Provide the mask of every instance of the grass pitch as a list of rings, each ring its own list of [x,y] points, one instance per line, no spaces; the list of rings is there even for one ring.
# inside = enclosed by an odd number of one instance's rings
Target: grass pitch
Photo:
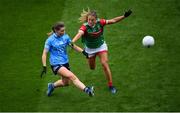
[[[82,0],[0,0],[0,62],[1,66],[0,71],[0,111],[48,111],[82,111],[86,112],[97,111],[113,111],[111,112],[121,111],[180,111],[180,64],[180,37],[179,31],[180,23],[179,19],[180,15],[180,0],[140,0],[136,1],[132,0]],[[109,63],[112,71],[114,84],[119,91],[114,95],[110,94],[106,86],[106,81],[99,61],[97,58],[97,67],[95,71],[89,70],[86,60],[81,54],[69,49],[69,53],[71,69],[86,85],[95,85],[95,95],[92,99],[72,85],[70,87],[60,88],[54,91],[52,97],[47,97],[45,94],[48,82],[57,80],[59,77],[54,77],[48,64],[48,73],[44,79],[40,79],[41,63],[41,56],[45,40],[47,39],[46,33],[49,32],[52,24],[60,20],[65,22],[66,26],[66,32],[73,38],[81,25],[78,21],[82,9],[88,7],[97,11],[100,18],[110,19],[117,16],[122,15],[125,9],[131,8],[133,12],[131,16],[119,23],[112,25],[106,26],[104,35],[109,48]],[[152,35],[155,39],[155,46],[149,49],[142,47],[141,40],[145,35]],[[76,44],[82,45],[80,41]]]

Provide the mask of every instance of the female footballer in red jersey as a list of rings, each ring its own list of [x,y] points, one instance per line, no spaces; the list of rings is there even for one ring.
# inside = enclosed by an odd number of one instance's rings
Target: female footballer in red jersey
[[[104,72],[108,81],[108,86],[111,92],[112,93],[116,93],[117,89],[113,86],[112,81],[112,76],[110,68],[108,62],[108,52],[107,54],[108,49],[105,40],[104,42],[103,29],[105,25],[107,25],[116,23],[124,19],[129,16],[132,12],[131,10],[126,11],[124,14],[124,15],[116,17],[112,19],[107,20],[105,19],[99,19],[95,11],[90,11],[88,8],[88,11],[84,11],[81,13],[81,17],[79,19],[83,24],[80,28],[78,32],[74,38],[73,38],[72,42],[75,42],[82,37],[82,42],[83,42],[85,46],[84,51],[86,53],[88,53],[88,61],[90,68],[90,69],[94,70],[95,68],[95,62],[96,56],[98,56],[102,65]]]

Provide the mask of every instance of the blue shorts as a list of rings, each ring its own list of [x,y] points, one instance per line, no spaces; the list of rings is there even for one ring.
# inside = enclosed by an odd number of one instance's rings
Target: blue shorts
[[[67,64],[63,64],[51,65],[51,68],[54,74],[56,75],[58,71],[61,67],[64,67],[68,69],[69,71],[70,69],[69,63],[65,63]]]

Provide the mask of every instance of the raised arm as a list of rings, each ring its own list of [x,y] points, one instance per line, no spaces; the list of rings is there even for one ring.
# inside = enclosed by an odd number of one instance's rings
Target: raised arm
[[[132,12],[133,11],[129,10],[125,12],[124,15],[113,18],[114,19],[107,20],[107,24],[113,24],[118,22],[129,16]]]

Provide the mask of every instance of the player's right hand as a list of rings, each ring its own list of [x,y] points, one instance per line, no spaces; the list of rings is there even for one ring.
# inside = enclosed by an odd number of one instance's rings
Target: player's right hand
[[[47,69],[45,65],[44,67],[43,65],[42,70],[40,77],[42,78],[44,74],[46,74]]]
[[[86,58],[90,58],[88,57],[88,53],[84,50],[83,49],[82,53],[85,57],[86,55]]]
[[[125,11],[124,16],[127,17],[130,15],[131,15],[132,11],[130,9],[127,11]]]

